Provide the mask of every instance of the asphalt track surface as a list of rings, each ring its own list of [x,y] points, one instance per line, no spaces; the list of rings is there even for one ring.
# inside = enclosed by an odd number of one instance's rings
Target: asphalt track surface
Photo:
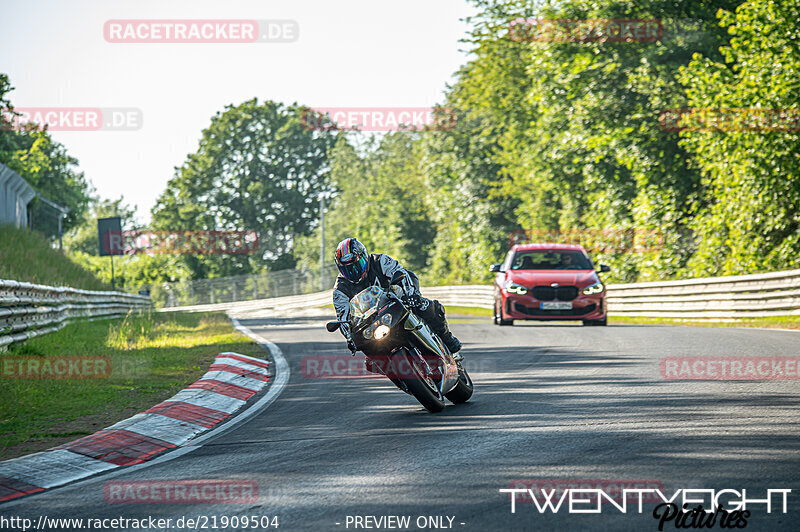
[[[668,495],[675,489],[747,489],[751,498],[763,498],[767,489],[790,488],[788,513],[767,514],[763,505],[753,506],[746,530],[800,530],[800,381],[665,381],[659,374],[659,360],[666,356],[795,356],[800,354],[800,332],[749,329],[648,326],[584,327],[572,324],[549,325],[532,323],[500,328],[485,319],[453,319],[453,329],[465,344],[463,352],[476,387],[472,401],[463,405],[450,405],[440,414],[430,414],[383,378],[318,379],[305,377],[300,367],[303,357],[326,355],[349,356],[339,335],[325,332],[324,317],[250,317],[241,323],[281,347],[292,374],[280,397],[263,412],[189,453],[148,467],[104,475],[0,506],[0,517],[117,517],[278,516],[281,530],[365,530],[348,524],[348,516],[410,516],[413,531],[419,516],[450,516],[454,530],[658,530],[651,503],[623,514],[607,504],[600,514],[539,513],[533,504],[519,503],[512,515],[509,496],[498,491],[521,479],[588,479],[614,481],[647,480],[660,483]],[[111,478],[116,481],[160,481],[214,479],[254,481],[259,487],[259,501],[247,505],[107,504],[102,487]],[[663,530],[677,530],[669,522]]]

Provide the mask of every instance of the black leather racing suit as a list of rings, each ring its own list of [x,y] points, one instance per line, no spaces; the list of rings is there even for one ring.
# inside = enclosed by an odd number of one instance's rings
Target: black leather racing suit
[[[432,330],[444,339],[450,334],[446,320],[444,307],[437,301],[424,298],[420,295],[419,281],[416,275],[402,267],[398,261],[384,254],[371,254],[369,260],[367,272],[363,280],[357,283],[352,282],[339,275],[337,279],[333,294],[333,302],[339,321],[347,321],[350,309],[349,301],[356,295],[371,285],[380,285],[383,289],[387,289],[394,274],[398,271],[404,273],[404,278],[400,285],[405,295],[417,297],[420,303],[415,308],[415,313],[429,324]],[[340,329],[348,342],[348,346],[352,346],[349,324],[343,323]]]

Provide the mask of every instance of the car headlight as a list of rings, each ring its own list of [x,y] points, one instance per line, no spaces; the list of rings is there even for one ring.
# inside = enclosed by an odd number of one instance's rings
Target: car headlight
[[[374,336],[376,340],[379,340],[388,335],[390,331],[390,327],[384,324],[381,324],[376,328],[374,332]]]
[[[603,292],[605,288],[602,282],[597,282],[583,289],[583,294],[587,295],[591,295]]]
[[[506,291],[520,295],[524,295],[528,292],[527,288],[514,282],[510,281],[505,284]]]

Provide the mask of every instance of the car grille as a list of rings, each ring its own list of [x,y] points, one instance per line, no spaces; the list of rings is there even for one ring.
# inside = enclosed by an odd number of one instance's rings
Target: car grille
[[[531,316],[582,316],[593,312],[597,307],[597,305],[593,303],[581,308],[575,308],[567,310],[543,310],[537,307],[530,307],[517,303],[514,305],[517,312]]]
[[[564,301],[570,301],[574,299],[578,296],[578,289],[574,286],[561,286],[557,287],[543,286],[537,286],[532,289],[532,294],[535,299],[542,301],[551,301],[555,300]]]

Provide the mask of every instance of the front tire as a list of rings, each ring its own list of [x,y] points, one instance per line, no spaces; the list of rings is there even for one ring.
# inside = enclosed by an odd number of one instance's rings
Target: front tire
[[[449,400],[455,404],[464,403],[470,399],[473,393],[473,383],[467,372],[463,368],[459,368],[459,379],[457,385],[449,392],[444,396]]]
[[[508,320],[500,319],[499,324],[501,326],[513,326],[514,324],[514,320]]]
[[[442,411],[445,406],[444,398],[439,391],[435,384],[430,378],[426,378],[423,372],[419,367],[417,358],[407,351],[402,355],[400,355],[401,362],[412,374],[402,379],[409,392],[420,402],[420,404],[430,412],[434,413]]]
[[[496,309],[496,319],[495,323],[500,326],[513,326],[514,321],[513,319],[509,320],[503,319],[502,312],[502,306],[500,306],[499,309]],[[502,303],[502,300],[499,302]]]
[[[584,320],[583,323],[584,326],[607,326],[607,317],[602,318],[604,319],[596,320]]]

